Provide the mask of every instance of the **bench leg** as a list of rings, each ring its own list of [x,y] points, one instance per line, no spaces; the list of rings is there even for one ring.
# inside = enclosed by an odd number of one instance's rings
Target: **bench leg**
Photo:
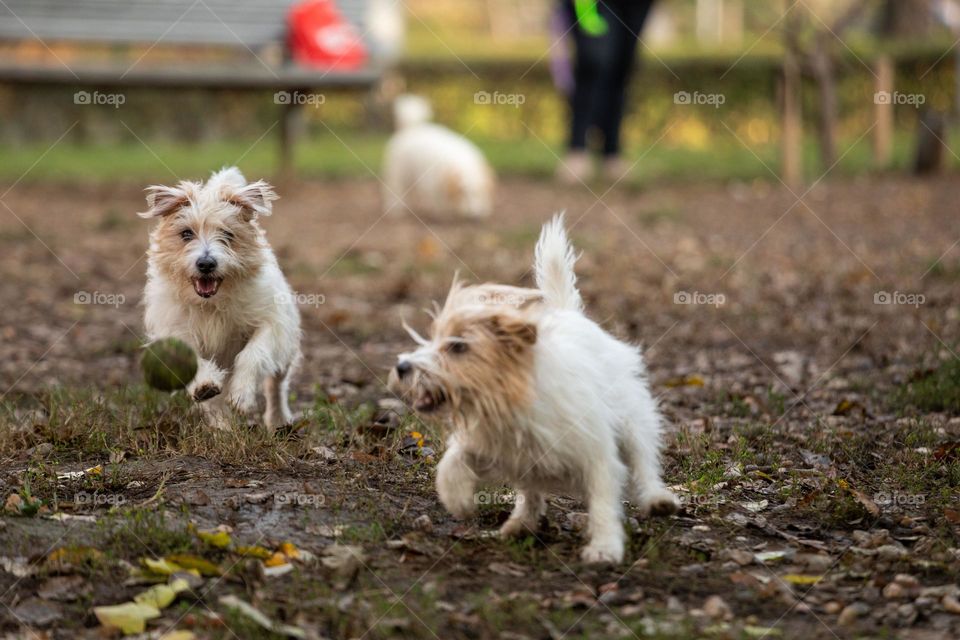
[[[293,103],[282,105],[280,128],[280,170],[282,177],[291,178],[295,177],[295,167],[294,144],[302,129],[302,105]]]

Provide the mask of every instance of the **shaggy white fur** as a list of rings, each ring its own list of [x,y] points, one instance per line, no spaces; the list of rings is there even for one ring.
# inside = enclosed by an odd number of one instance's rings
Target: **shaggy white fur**
[[[265,395],[264,424],[271,430],[292,420],[287,398],[290,377],[300,358],[300,319],[295,298],[256,219],[273,211],[271,202],[277,198],[271,186],[260,180],[249,185],[239,170],[233,166],[214,173],[206,183],[184,181],[174,187],[154,186],[147,188],[149,209],[140,217],[160,220],[150,234],[145,302],[145,325],[149,341],[175,336],[194,348],[199,358],[198,372],[187,390],[202,407],[209,422],[222,429],[230,425],[229,408],[245,413],[256,410],[259,390]]]
[[[491,211],[495,179],[492,171],[480,150],[469,140],[445,127],[431,122],[432,110],[423,97],[404,95],[397,98],[394,105],[395,119],[398,129],[387,144],[383,166],[383,205],[386,213],[400,214],[409,209],[438,214],[454,213],[471,217],[486,217]]]
[[[621,562],[625,551],[621,501],[626,495],[646,514],[670,514],[678,508],[677,498],[663,484],[659,459],[662,420],[647,383],[644,363],[639,349],[614,338],[584,314],[573,267],[576,259],[559,215],[544,226],[535,252],[536,290],[494,285],[463,287],[455,283],[443,308],[436,314],[429,340],[411,332],[420,347],[414,352],[401,354],[391,376],[391,387],[409,398],[420,412],[442,415],[451,427],[445,452],[438,466],[436,482],[440,500],[451,513],[462,518],[474,513],[480,483],[508,484],[518,492],[513,513],[500,530],[506,536],[536,527],[545,510],[545,494],[567,491],[587,501],[589,542],[581,554],[586,562]]]

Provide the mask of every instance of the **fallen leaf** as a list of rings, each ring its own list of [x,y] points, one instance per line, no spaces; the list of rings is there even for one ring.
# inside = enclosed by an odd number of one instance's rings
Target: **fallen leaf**
[[[782,630],[774,627],[765,627],[750,625],[745,625],[743,628],[744,633],[751,637],[760,638],[764,638],[774,636],[782,636]]]
[[[163,609],[170,605],[176,598],[177,593],[172,586],[165,584],[158,584],[134,596],[134,602],[139,604],[148,605],[158,609]]]
[[[777,550],[773,551],[769,551],[757,553],[754,556],[757,561],[761,563],[770,563],[778,561],[794,553],[790,550]]]
[[[225,549],[230,546],[232,541],[229,533],[221,529],[220,530],[204,531],[197,531],[196,534],[199,539],[210,545],[220,549]]]
[[[56,571],[67,572],[81,566],[94,564],[102,559],[103,555],[100,551],[91,547],[81,546],[68,546],[56,549],[48,555],[45,561],[47,568]]]
[[[951,461],[960,458],[960,442],[952,441],[939,445],[933,454],[933,458],[937,461]]]
[[[263,547],[253,545],[255,546],[238,546],[233,549],[233,552],[241,556],[257,558],[264,560],[268,559],[275,553]]]
[[[284,624],[271,620],[270,618],[247,602],[233,595],[223,596],[218,601],[225,607],[233,609],[245,616],[261,627],[271,632],[296,638],[306,638],[306,634],[304,630],[294,626]]]
[[[522,577],[527,574],[527,570],[523,566],[516,563],[504,562],[493,562],[488,567],[492,572],[501,575],[511,577]]]
[[[57,576],[47,580],[37,588],[37,595],[46,600],[64,601],[64,602],[77,600],[86,590],[87,584],[86,580],[80,576]]]
[[[153,606],[131,602],[110,606],[95,607],[93,611],[100,623],[106,627],[117,628],[127,635],[141,633],[146,629],[146,621],[161,616],[160,611]]]
[[[756,502],[748,502],[741,505],[747,510],[755,513],[759,513],[767,508],[769,504],[769,500],[764,500]]]
[[[880,516],[880,508],[872,499],[861,491],[853,487],[847,482],[843,480],[839,480],[838,483],[841,487],[849,492],[866,510],[871,516],[876,517]]]
[[[816,584],[822,580],[825,577],[821,575],[793,574],[787,574],[781,577],[785,581],[791,584],[798,585],[812,585]]]
[[[348,584],[357,574],[363,562],[364,556],[362,548],[358,546],[334,544],[326,547],[323,552],[322,564],[329,569],[333,570],[341,579],[341,584]]]
[[[698,387],[703,387],[705,383],[704,379],[698,375],[691,374],[690,375],[669,379],[663,383],[665,386],[674,388],[687,386]]]
[[[179,567],[189,570],[196,570],[200,575],[207,576],[218,576],[223,575],[223,571],[220,566],[210,561],[195,555],[185,554],[175,554],[164,557],[165,560]]]

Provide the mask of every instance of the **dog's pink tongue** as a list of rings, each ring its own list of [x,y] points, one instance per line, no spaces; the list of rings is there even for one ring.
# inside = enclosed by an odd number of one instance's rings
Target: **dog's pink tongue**
[[[218,281],[214,278],[204,277],[202,278],[198,278],[195,282],[195,289],[198,294],[204,297],[209,297],[216,293],[218,286]]]

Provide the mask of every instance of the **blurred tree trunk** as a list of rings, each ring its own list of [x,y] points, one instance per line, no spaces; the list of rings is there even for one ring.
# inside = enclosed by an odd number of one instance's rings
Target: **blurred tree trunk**
[[[795,12],[788,8],[789,13],[784,21],[784,36],[785,40],[782,81],[781,86],[782,118],[781,164],[782,179],[792,190],[800,187],[803,181],[802,162],[803,149],[802,112],[801,87],[802,83],[800,53],[798,45],[799,19]]]
[[[836,163],[836,136],[838,116],[834,62],[831,54],[828,40],[834,36],[823,31],[819,31],[816,36],[814,49],[810,55],[810,70],[818,86],[819,108],[818,130],[821,161],[826,171]]]
[[[876,123],[873,133],[873,144],[874,164],[879,167],[887,167],[892,159],[894,128],[894,110],[892,100],[895,78],[895,68],[892,58],[887,54],[882,54],[877,57],[874,66],[876,78],[874,96]]]
[[[924,36],[929,32],[932,24],[932,14],[929,0],[884,0],[880,18],[879,30],[882,35],[895,38],[906,38]]]

